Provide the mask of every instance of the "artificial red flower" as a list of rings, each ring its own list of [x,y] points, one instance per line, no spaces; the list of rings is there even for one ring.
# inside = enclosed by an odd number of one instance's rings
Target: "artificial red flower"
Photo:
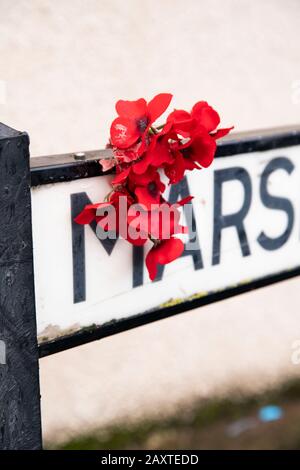
[[[110,130],[111,142],[113,146],[123,149],[130,147],[137,142],[141,137],[144,142],[149,129],[156,119],[162,115],[169,105],[173,95],[166,93],[162,93],[157,95],[148,103],[142,98],[135,101],[129,101],[119,100],[116,105],[116,110],[119,116],[113,122]]]
[[[179,182],[183,177],[186,170],[206,168],[212,163],[216,150],[216,143],[214,138],[204,130],[199,128],[197,133],[190,138],[183,144],[180,142],[176,142],[172,144],[174,148],[173,153],[174,159],[172,163],[164,165],[164,171],[169,180],[169,184],[174,184]]]
[[[135,194],[139,203],[145,205],[149,209],[151,208],[151,204],[158,204],[160,200],[160,195],[165,189],[165,185],[161,182],[159,174],[156,168],[150,167],[142,174],[136,174],[133,170],[134,166],[119,166],[117,170],[117,174],[111,183],[116,188],[127,186],[130,191]]]
[[[159,168],[166,164],[170,164],[173,162],[173,158],[171,149],[169,145],[167,136],[163,137],[165,138],[159,140],[154,138],[150,145],[148,150],[144,156],[138,162],[133,165],[133,172],[137,174],[142,174],[151,166]]]
[[[215,139],[211,137],[208,133],[201,131],[203,132],[199,132],[193,137],[185,144],[181,146],[181,151],[183,156],[185,160],[189,160],[195,163],[199,167],[205,168],[209,167],[213,160],[216,150],[216,144]]]
[[[180,216],[180,207],[190,201],[191,196],[175,204],[168,203],[162,196],[165,187],[160,178],[159,170],[163,171],[169,180],[169,184],[177,184],[188,170],[207,168],[212,163],[216,150],[216,140],[226,135],[232,128],[217,129],[221,119],[218,114],[206,101],[197,102],[190,112],[182,110],[175,110],[169,115],[165,124],[157,128],[153,126],[154,121],[167,109],[173,95],[163,93],[156,96],[148,103],[142,98],[135,101],[118,101],[116,105],[118,116],[111,125],[109,147],[113,153],[112,160],[101,160],[104,171],[116,166],[116,174],[111,183],[113,190],[108,197],[108,202],[97,204],[89,204],[74,220],[80,224],[90,224],[94,219],[105,232],[114,232],[135,245],[143,245],[149,238],[155,244],[146,256],[146,263],[151,281],[156,278],[158,264],[164,265],[181,256],[184,249],[184,243],[173,235],[187,233],[188,228],[179,224]],[[116,214],[114,220],[110,220],[110,213]],[[99,207],[103,210],[97,214]]]
[[[129,187],[135,194],[139,203],[146,207],[147,210],[151,210],[151,206],[159,204],[161,199],[161,193],[163,193],[165,189],[165,185],[161,182],[160,177],[156,169],[151,167],[143,174],[139,175],[132,172],[129,175]]]
[[[153,281],[156,277],[157,273],[158,265],[164,265],[169,263],[173,261],[181,256],[184,250],[184,246],[183,242],[179,239],[172,237],[172,238],[165,240],[160,241],[151,248],[147,255],[145,260],[149,275],[150,279]]]
[[[190,136],[198,132],[199,128],[204,129],[209,133],[214,132],[220,122],[219,114],[205,101],[198,101],[193,107],[191,113],[183,110],[175,110],[167,117],[167,122],[172,123],[175,130],[184,137]],[[233,128],[233,127],[225,129],[219,129],[214,135],[215,138],[219,138],[224,136],[230,132]]]

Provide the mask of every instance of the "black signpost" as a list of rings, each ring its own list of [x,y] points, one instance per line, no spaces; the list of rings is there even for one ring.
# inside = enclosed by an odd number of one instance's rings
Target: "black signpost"
[[[34,285],[31,210],[30,177],[29,162],[29,139],[27,134],[18,132],[0,123],[0,338],[5,348],[5,364],[0,364],[0,449],[38,449],[42,447],[41,434],[39,378]]]

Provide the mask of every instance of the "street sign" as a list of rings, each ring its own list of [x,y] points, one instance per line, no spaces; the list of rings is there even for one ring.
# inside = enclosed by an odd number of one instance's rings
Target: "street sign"
[[[300,143],[298,134],[283,131],[262,137],[244,136],[229,139],[218,149],[218,156],[210,168],[203,172],[192,172],[169,191],[168,200],[173,203],[191,194],[194,198],[189,209],[189,235],[185,251],[179,259],[161,268],[154,283],[150,281],[143,260],[148,248],[134,247],[122,239],[104,241],[97,238],[95,225],[83,226],[76,224],[73,220],[86,204],[103,201],[110,189],[109,182],[113,175],[96,175],[95,171],[88,171],[75,179],[70,177],[59,182],[57,165],[53,165],[54,183],[46,179],[42,185],[32,185],[32,196],[34,259],[38,337],[41,348],[65,337],[77,337],[78,344],[83,341],[79,336],[100,334],[108,327],[110,332],[120,331],[133,322],[142,323],[203,304],[298,273],[300,262],[299,238],[300,230]],[[89,162],[95,164],[96,158],[88,158]]]

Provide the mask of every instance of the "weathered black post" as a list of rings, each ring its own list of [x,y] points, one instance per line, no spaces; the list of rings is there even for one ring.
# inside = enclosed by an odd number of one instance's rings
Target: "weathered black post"
[[[30,183],[29,156],[29,139],[27,134],[16,131],[0,123],[0,337],[2,348],[2,362],[0,359],[0,449],[41,449],[40,393],[39,388],[38,355],[36,332],[35,303],[34,286]]]

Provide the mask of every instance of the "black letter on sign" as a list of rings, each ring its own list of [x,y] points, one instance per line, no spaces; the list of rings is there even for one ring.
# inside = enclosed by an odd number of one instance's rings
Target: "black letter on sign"
[[[194,212],[192,209],[191,214],[191,221],[188,221],[189,225],[188,228],[190,234],[195,234],[193,238],[188,241],[193,244],[195,249],[191,250],[187,250],[186,246],[181,256],[192,256],[195,270],[202,269],[203,265],[202,256],[198,239],[196,222]],[[169,199],[169,203],[174,204],[179,200],[179,197],[183,199],[184,198],[191,195],[190,194],[188,183],[186,176],[180,182],[171,186],[170,190]],[[154,281],[158,281],[162,279],[164,269],[165,265],[159,265],[157,275]]]
[[[260,196],[263,203],[267,208],[278,210],[285,212],[288,220],[286,229],[279,237],[273,238],[268,237],[264,232],[261,232],[257,239],[258,243],[266,250],[276,250],[286,243],[292,231],[294,220],[294,211],[292,203],[289,199],[270,195],[267,188],[269,176],[276,170],[280,169],[284,170],[290,175],[294,169],[294,165],[288,158],[282,157],[277,157],[270,161],[262,173],[260,185]]]
[[[222,230],[232,226],[236,227],[243,257],[250,255],[250,251],[246,233],[243,221],[247,214],[251,204],[252,191],[251,182],[248,172],[243,167],[233,167],[215,171],[214,176],[214,223],[212,264],[216,265],[220,263],[220,257],[221,235]],[[239,180],[244,188],[244,200],[241,209],[235,213],[227,215],[222,215],[222,186],[224,182]]]
[[[85,192],[71,194],[71,212],[72,234],[72,244],[73,266],[73,302],[76,303],[81,302],[86,300],[86,282],[85,259],[85,235],[84,226],[76,223],[74,219],[84,208],[88,204],[92,204],[92,203]],[[109,256],[111,254],[118,238],[112,239],[99,240],[108,254]],[[96,236],[97,223],[94,220],[90,225]]]
[[[143,279],[144,259],[144,247],[142,246],[138,246],[132,245],[133,253],[133,288],[143,285]]]

